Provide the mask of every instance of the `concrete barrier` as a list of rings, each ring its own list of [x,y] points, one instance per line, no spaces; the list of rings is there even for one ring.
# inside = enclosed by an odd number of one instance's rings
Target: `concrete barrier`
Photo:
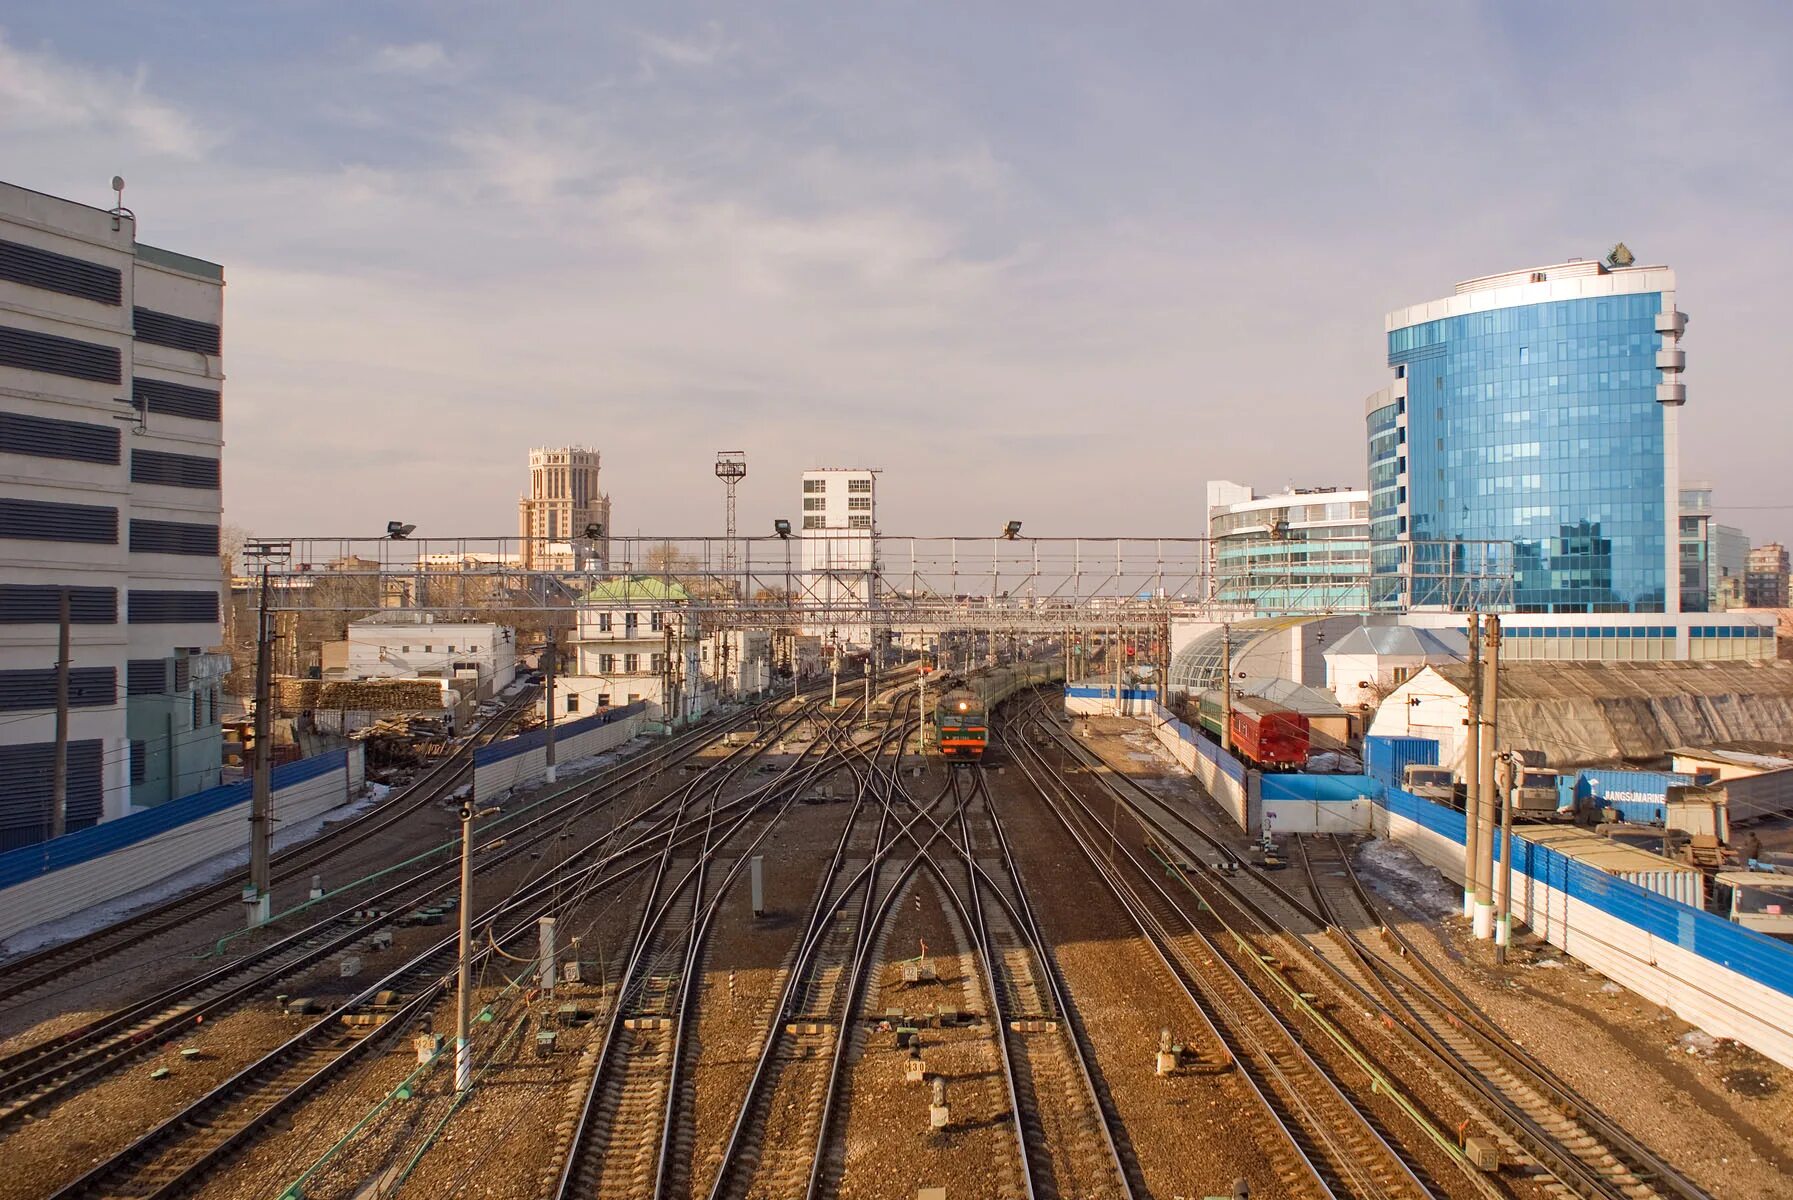
[[[250,799],[248,785],[239,783],[191,796],[56,840],[63,842],[86,835],[128,836],[130,823],[140,821],[160,827],[137,840],[75,861],[66,861],[0,890],[0,939],[119,898],[179,874],[220,855],[240,850],[247,861]],[[279,785],[281,773],[294,780],[271,791],[271,808],[278,830],[315,818],[353,799],[363,780],[363,753],[359,745],[277,769],[274,782]],[[62,856],[53,842],[8,854],[42,855],[47,862]],[[198,814],[178,823],[172,820],[182,812],[177,805]]]
[[[540,729],[517,738],[495,743],[475,753],[475,795],[487,798],[544,779],[546,772],[546,738]],[[556,732],[555,744],[557,765],[608,752],[636,737],[647,717],[645,704],[638,704],[562,725]]]

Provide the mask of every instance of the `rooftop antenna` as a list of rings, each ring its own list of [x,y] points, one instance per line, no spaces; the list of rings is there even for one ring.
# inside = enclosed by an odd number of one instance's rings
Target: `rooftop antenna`
[[[724,482],[726,493],[726,536],[723,561],[723,571],[731,582],[736,569],[737,485],[747,474],[745,452],[738,450],[719,450],[717,454],[714,470],[716,476]]]
[[[134,223],[136,218],[134,212],[123,205],[123,193],[125,186],[125,181],[122,176],[116,175],[111,179],[111,185],[116,197],[116,205],[110,212],[113,219],[112,226],[113,230],[118,232],[121,228],[121,218],[128,215]]]

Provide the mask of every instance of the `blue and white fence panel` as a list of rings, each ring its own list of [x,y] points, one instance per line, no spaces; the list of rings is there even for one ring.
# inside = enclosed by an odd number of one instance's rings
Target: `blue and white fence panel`
[[[1382,788],[1371,776],[1354,774],[1325,775],[1265,773],[1260,779],[1261,826],[1265,834],[1278,835],[1305,833],[1342,834],[1369,834]]]
[[[212,788],[54,839],[0,855],[0,939],[158,883],[217,856],[240,850],[247,859],[251,785],[245,781]],[[353,799],[364,780],[362,748],[358,745],[272,768],[270,779],[275,830],[314,818]]]
[[[520,735],[499,741],[475,751],[475,795],[488,798],[545,778],[547,731],[543,726]],[[644,701],[576,720],[558,722],[555,729],[555,752],[557,765],[608,752],[636,737],[648,710]]]
[[[1550,848],[1515,837],[1513,916],[1540,936],[1611,979],[1716,1036],[1733,1038],[1788,1066],[1793,1066],[1793,946],[1565,856]],[[1460,885],[1463,873],[1464,813],[1389,787],[1383,793],[1377,828]]]

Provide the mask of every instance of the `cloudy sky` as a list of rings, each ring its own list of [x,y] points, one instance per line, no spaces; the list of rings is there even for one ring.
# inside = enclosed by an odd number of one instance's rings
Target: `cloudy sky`
[[[1793,21],[1784,5],[1584,4],[774,4],[770,5],[95,2],[0,5],[0,179],[103,206],[121,172],[144,240],[226,264],[227,519],[267,535],[373,532],[396,515],[432,534],[512,533],[528,446],[577,442],[601,449],[618,531],[683,534],[721,529],[715,450],[745,449],[744,529],[797,510],[797,471],[812,464],[881,466],[881,525],[890,533],[988,533],[1012,515],[1037,534],[1198,534],[1204,480],[1357,485],[1364,476],[1362,397],[1384,384],[1382,314],[1479,274],[1604,253],[1615,240],[1678,270],[1690,327],[1683,474],[1717,479],[1720,506],[1759,540],[1793,537],[1787,377],[1785,296],[1793,276]]]

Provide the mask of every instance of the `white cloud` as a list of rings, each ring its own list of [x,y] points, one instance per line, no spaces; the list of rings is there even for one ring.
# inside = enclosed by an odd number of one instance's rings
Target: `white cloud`
[[[0,134],[46,135],[91,132],[122,134],[150,153],[186,159],[199,159],[219,139],[203,131],[184,112],[148,93],[146,71],[141,68],[133,75],[91,69],[70,63],[47,50],[31,51],[11,45],[0,30]]]
[[[711,66],[738,52],[739,44],[727,37],[720,23],[708,21],[697,35],[683,37],[646,31],[639,31],[637,35],[643,49],[643,64],[650,72],[655,61],[678,67],[690,68]]]
[[[428,74],[450,66],[450,57],[440,42],[424,41],[410,44],[384,46],[375,53],[372,61],[376,70],[394,74]]]

